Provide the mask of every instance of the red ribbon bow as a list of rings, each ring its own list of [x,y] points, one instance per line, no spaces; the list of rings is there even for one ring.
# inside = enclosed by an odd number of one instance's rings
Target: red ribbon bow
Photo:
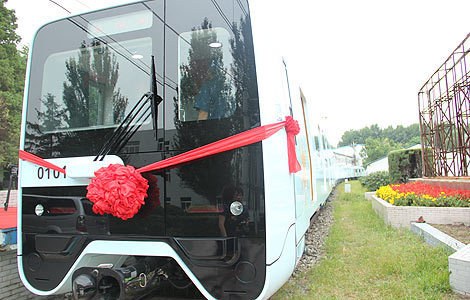
[[[298,121],[294,120],[291,116],[287,116],[286,119],[285,124],[286,132],[289,134],[297,135],[300,131],[300,127],[299,126]]]
[[[287,142],[289,173],[295,173],[302,169],[296,157],[295,146],[295,136],[300,132],[300,128],[297,122],[291,116],[287,116],[285,121],[258,127],[186,152],[181,154],[140,168],[136,170],[131,166],[125,166],[114,164],[99,169],[95,174],[87,188],[87,198],[94,203],[93,211],[100,214],[109,213],[125,220],[133,217],[144,203],[145,196],[147,198],[148,181],[140,173],[159,170],[183,163],[252,144],[266,139],[285,127],[287,135]],[[61,171],[65,173],[65,170],[27,152],[20,150],[20,159],[26,160],[42,166]]]
[[[287,116],[286,118],[285,125],[287,136],[287,144],[288,156],[289,172],[291,173],[295,173],[301,170],[301,167],[297,159],[295,149],[295,135],[296,135],[300,132],[300,128],[298,122],[299,121],[294,120],[291,116]]]

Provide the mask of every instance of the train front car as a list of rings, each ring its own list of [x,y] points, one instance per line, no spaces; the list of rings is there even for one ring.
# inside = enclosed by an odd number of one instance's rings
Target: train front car
[[[121,211],[126,217],[102,214],[87,197],[87,188],[95,171],[110,164],[118,164],[140,168],[256,127],[261,123],[251,26],[247,1],[176,0],[156,0],[130,4],[70,17],[47,24],[38,30],[31,49],[23,118],[21,148],[27,156],[34,155],[65,170],[65,174],[31,158],[20,161],[20,191],[18,261],[21,279],[28,289],[39,295],[73,292],[75,299],[135,299],[146,294],[182,297],[192,287],[197,297],[198,290],[207,299],[253,299],[265,296],[266,258],[265,202],[262,146],[260,142],[164,169],[142,173],[149,186],[142,206],[134,216]],[[133,183],[121,182],[121,190],[136,188]]]

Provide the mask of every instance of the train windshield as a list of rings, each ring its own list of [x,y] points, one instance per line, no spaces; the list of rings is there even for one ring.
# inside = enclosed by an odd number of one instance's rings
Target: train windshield
[[[148,114],[135,120],[140,126],[121,149],[112,149],[111,153],[186,150],[199,146],[181,143],[175,133],[185,133],[189,127],[192,134],[203,135],[213,131],[212,139],[199,141],[201,145],[251,128],[259,123],[259,113],[250,22],[246,4],[236,1],[228,5],[206,0],[165,2],[161,0],[142,2],[85,14],[47,24],[38,31],[33,46],[27,104],[25,150],[45,158],[96,155],[143,95],[151,90],[150,86],[152,55],[155,59],[157,94],[165,100],[157,109],[158,115],[150,115],[150,102],[142,110]],[[159,120],[154,125],[152,118]]]
[[[33,44],[27,98],[24,150],[46,159],[59,159],[65,167],[78,157],[118,156],[124,164],[138,168],[197,148],[259,126],[260,116],[254,55],[248,6],[245,1],[175,0],[171,1],[153,0],[115,7],[71,17],[48,24],[39,29]],[[244,235],[263,236],[263,176],[261,142],[168,169],[144,174],[151,184],[153,198],[149,195],[146,205],[134,219],[141,221],[123,223],[113,218],[109,225],[111,234],[139,234],[145,236],[177,235],[182,236],[220,236],[219,215],[227,205],[229,191],[237,191],[244,195],[245,211],[256,224]],[[36,182],[30,183],[27,192],[35,196],[54,193],[58,196],[86,197],[86,185],[79,184],[76,190],[53,188],[72,185],[64,175],[59,182],[48,181],[39,175]],[[164,101],[140,101],[150,92],[154,92]]]
[[[115,130],[129,114],[140,99],[151,90],[150,85],[152,56],[156,57],[157,79],[157,91],[163,92],[163,58],[164,54],[162,9],[163,5],[158,0],[149,2],[113,8],[68,18],[45,25],[38,32],[34,40],[31,60],[30,79],[28,88],[25,149],[44,158],[96,155]],[[150,103],[148,100],[139,118],[134,119],[134,123],[138,123],[141,131],[155,132],[151,114]],[[111,149],[115,154],[123,149]],[[158,127],[163,128],[161,120]],[[133,144],[131,138],[127,143]]]
[[[148,87],[149,77],[146,70],[138,68],[139,64],[146,65],[150,63],[152,44],[151,38],[142,38],[120,42],[105,44],[97,40],[92,40],[90,44],[83,42],[79,49],[51,54],[45,61],[44,66],[41,97],[38,104],[37,115],[37,122],[41,131],[47,133],[62,130],[82,130],[105,127],[113,127],[121,122]],[[126,49],[129,53],[122,55],[118,49]]]

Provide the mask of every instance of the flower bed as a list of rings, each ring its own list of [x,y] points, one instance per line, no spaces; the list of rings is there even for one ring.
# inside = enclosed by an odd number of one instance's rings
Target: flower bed
[[[463,223],[470,226],[470,207],[435,207],[413,206],[396,206],[374,195],[371,196],[372,207],[375,212],[383,219],[386,224],[399,228],[404,227],[410,228],[410,223],[415,222],[421,218],[427,223],[436,224],[446,224]]]
[[[427,184],[418,181],[404,184],[383,186],[378,189],[375,194],[378,197],[396,206],[415,206],[438,207],[470,207],[470,191],[466,190],[460,190]]]

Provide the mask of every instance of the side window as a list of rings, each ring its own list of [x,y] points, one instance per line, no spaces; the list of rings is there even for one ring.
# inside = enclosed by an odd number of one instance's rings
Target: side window
[[[232,73],[233,57],[230,51],[230,33],[224,28],[218,27],[190,31],[181,33],[178,37],[178,80],[180,88],[178,94],[178,116],[179,120],[184,122],[189,121],[225,118],[232,116],[236,108],[234,93],[235,90]]]
[[[289,112],[292,117],[293,114],[292,105],[292,101],[290,87],[288,73],[287,69],[287,65],[283,58],[283,63],[285,75],[285,81],[287,90],[287,94],[289,101]]]
[[[310,121],[310,117],[308,109],[308,105],[305,97],[302,91],[300,89],[300,94],[302,109],[302,114],[303,112],[305,130],[306,138],[308,153],[309,166],[310,172],[310,176],[311,182],[313,182],[312,163],[312,158],[311,154],[315,149],[314,143],[315,144],[312,140],[312,133],[309,126],[311,124]]]
[[[300,89],[300,111],[298,110],[299,106],[296,106],[296,113],[301,113],[295,117],[297,117],[299,122],[300,132],[296,137],[296,150],[299,162],[301,166],[301,171],[295,174],[295,192],[297,201],[296,208],[296,215],[297,217],[301,215],[305,207],[305,203],[307,203],[313,199],[312,180],[313,175],[311,171],[311,159],[309,142],[308,121],[308,117],[307,104],[304,95]],[[299,199],[305,199],[304,203]]]

